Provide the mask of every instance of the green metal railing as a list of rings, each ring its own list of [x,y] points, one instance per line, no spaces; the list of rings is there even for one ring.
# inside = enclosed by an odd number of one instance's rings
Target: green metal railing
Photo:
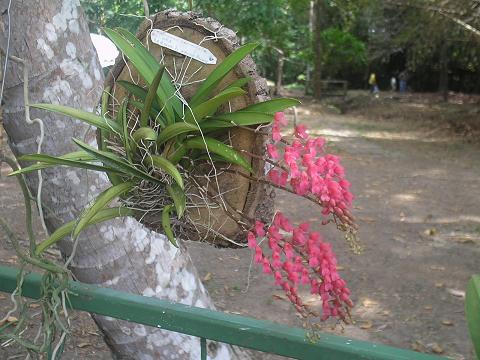
[[[375,360],[439,360],[445,358],[382,345],[350,339],[325,333],[320,334],[320,339],[314,343],[308,341],[305,330],[251,318],[204,309],[99,287],[78,282],[71,281],[69,287],[70,292],[69,299],[72,308],[176,332],[199,337],[201,349],[201,359],[207,359],[207,339],[265,352],[303,360],[358,360],[362,359]],[[17,285],[18,269],[0,265],[0,291],[12,293]],[[41,275],[33,273],[25,278],[22,295],[31,298],[40,298]]]

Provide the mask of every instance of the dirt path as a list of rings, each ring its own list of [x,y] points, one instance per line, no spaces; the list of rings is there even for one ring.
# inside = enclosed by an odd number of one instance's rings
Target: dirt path
[[[365,250],[364,254],[357,256],[350,253],[340,234],[332,228],[316,226],[331,241],[338,255],[343,275],[351,288],[356,305],[353,314],[357,324],[346,327],[343,332],[345,336],[428,352],[441,351],[455,359],[473,359],[473,353],[464,318],[463,292],[470,275],[479,271],[480,239],[480,212],[477,203],[480,198],[480,146],[457,139],[426,137],[426,132],[404,117],[400,107],[398,118],[368,120],[366,116],[339,115],[322,111],[322,106],[308,102],[299,111],[300,121],[307,123],[317,133],[328,137],[330,151],[341,155],[356,196],[355,213],[361,227],[360,234]],[[250,265],[250,254],[248,250],[231,250],[213,249],[203,244],[188,244],[193,258],[219,309],[298,326],[302,324],[287,302],[281,299],[281,292],[256,267],[252,268],[247,290],[247,275]],[[83,314],[80,318],[82,326],[75,329],[75,339],[69,343],[69,358],[99,359],[109,357],[91,321]],[[21,208],[19,191],[11,180],[3,178],[0,182],[0,214],[15,224],[16,229],[23,228],[19,219]],[[276,206],[301,222],[307,219],[320,224],[318,210],[308,203],[284,194],[278,194]],[[12,251],[0,250],[1,262],[14,262]],[[330,324],[324,330],[341,333],[340,328],[332,329]],[[8,302],[0,299],[1,313]],[[1,247],[4,247],[4,237],[0,233]]]

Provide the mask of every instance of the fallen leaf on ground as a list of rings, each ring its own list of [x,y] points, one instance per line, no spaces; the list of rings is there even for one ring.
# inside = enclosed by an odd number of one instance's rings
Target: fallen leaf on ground
[[[345,269],[345,267],[341,266],[337,266],[337,270],[340,271]]]
[[[363,306],[366,307],[373,307],[379,304],[375,301],[370,299],[365,299],[362,303]]]
[[[425,347],[420,341],[416,340],[411,345],[411,349],[418,352],[423,352],[425,351]]]
[[[82,342],[84,343],[80,343],[76,346],[79,348],[84,348],[88,346],[91,346],[91,344],[86,342]]]
[[[447,292],[456,297],[463,298],[465,298],[466,294],[464,290],[463,292],[462,290],[448,288],[447,291]]]
[[[374,218],[366,217],[357,217],[357,221],[358,220],[362,222],[370,223],[374,223],[376,220]]]
[[[211,281],[212,275],[213,274],[209,272],[204,276],[203,280],[204,282],[208,282],[210,279]]]
[[[36,303],[33,303],[28,306],[33,309],[40,307],[40,305]]]
[[[6,323],[12,323],[10,324],[18,322],[18,318],[14,316],[10,316],[6,318],[5,321],[1,322],[0,321],[0,326],[4,325]]]
[[[442,320],[442,325],[448,326],[452,326],[454,325],[452,321],[448,320]]]
[[[435,343],[433,343],[431,347],[432,351],[437,354],[441,354],[445,351],[444,350],[439,344]]]
[[[430,266],[431,271],[432,270],[436,270],[443,271],[446,269],[444,268],[446,267],[437,265],[434,265]]]
[[[427,310],[432,310],[433,308],[433,306],[431,305],[428,305],[424,306],[424,309]]]
[[[360,326],[361,329],[371,329],[373,325],[374,324],[370,321],[367,321],[362,324]]]
[[[436,228],[430,228],[423,231],[424,235],[431,236],[433,236],[437,234],[438,232]]]
[[[444,287],[444,284],[439,282],[437,283],[435,283],[435,287],[440,288]]]

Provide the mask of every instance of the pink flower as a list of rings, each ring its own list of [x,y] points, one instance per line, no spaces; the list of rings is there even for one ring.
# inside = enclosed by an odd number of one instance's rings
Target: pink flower
[[[266,233],[265,232],[264,228],[265,224],[257,220],[255,223],[255,232],[258,238],[259,237],[264,237]]]
[[[267,151],[271,159],[277,159],[279,158],[279,154],[277,149],[275,145],[273,144],[267,144]]]
[[[282,126],[286,126],[288,123],[287,119],[286,118],[284,113],[282,112],[276,112],[274,115],[274,125]]]
[[[302,124],[301,125],[297,125],[295,128],[295,135],[297,138],[306,139],[308,138],[308,135],[306,131],[306,126]]]
[[[254,249],[257,247],[257,243],[255,235],[254,236],[253,232],[249,231],[247,235],[248,245],[249,248]]]
[[[279,141],[280,141],[281,137],[280,131],[280,127],[275,124],[272,127],[272,138],[275,143]]]

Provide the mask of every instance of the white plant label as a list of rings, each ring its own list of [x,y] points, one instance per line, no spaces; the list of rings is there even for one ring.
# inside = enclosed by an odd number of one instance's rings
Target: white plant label
[[[156,29],[151,30],[151,38],[152,42],[168,49],[172,50],[181,54],[199,61],[205,64],[216,64],[217,58],[207,49],[201,46],[164,31]]]

